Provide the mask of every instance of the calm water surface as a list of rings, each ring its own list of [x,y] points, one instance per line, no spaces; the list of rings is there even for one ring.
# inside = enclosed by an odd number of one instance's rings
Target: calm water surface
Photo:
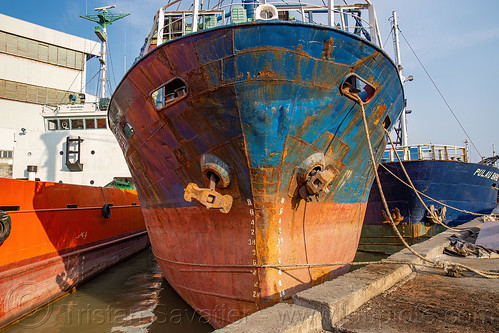
[[[214,329],[188,305],[180,297],[169,285],[163,277],[150,249],[148,248],[119,264],[107,270],[103,274],[81,286],[75,291],[44,307],[15,324],[8,327],[0,333],[29,332],[53,333],[58,332],[78,333],[125,332],[169,332],[210,332]],[[384,255],[358,252],[354,261],[380,260],[388,256]],[[356,269],[362,266],[352,266],[351,270]]]
[[[188,305],[183,301],[162,276],[159,268],[149,247],[101,275],[81,286],[77,290],[42,308],[32,315],[5,329],[1,333],[28,332],[66,332],[70,333],[93,332],[210,332],[214,329]]]

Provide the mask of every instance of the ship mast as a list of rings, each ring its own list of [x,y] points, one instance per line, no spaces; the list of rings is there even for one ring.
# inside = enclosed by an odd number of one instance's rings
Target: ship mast
[[[95,33],[101,41],[101,56],[99,60],[101,64],[101,74],[100,83],[101,87],[100,92],[100,99],[105,98],[106,94],[107,66],[107,27],[112,23],[120,19],[130,15],[130,13],[125,13],[115,14],[108,12],[108,9],[115,8],[115,5],[110,5],[93,9],[99,13],[96,15],[86,15],[84,16],[80,15],[80,17],[96,23],[100,26],[95,26]]]
[[[194,0],[193,5],[193,15],[192,28],[192,32],[197,32],[198,28],[198,22],[199,4],[199,0]],[[164,18],[159,18],[162,19]]]
[[[398,22],[397,18],[396,11],[392,11],[392,20],[394,35],[394,40],[393,38],[395,60],[400,78],[403,84],[407,81],[412,81],[413,77],[411,75],[407,78],[403,76],[402,71],[403,68],[402,65],[400,53],[399,39],[398,26]],[[406,118],[406,114],[405,101],[404,102],[404,108],[400,116],[399,121],[399,127],[400,128],[396,129],[397,137],[400,132],[400,141],[397,142],[404,146],[408,146],[408,138]]]

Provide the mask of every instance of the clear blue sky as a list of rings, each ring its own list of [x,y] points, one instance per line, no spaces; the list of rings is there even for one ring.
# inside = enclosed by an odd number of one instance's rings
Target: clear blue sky
[[[397,10],[400,28],[436,83],[482,155],[492,156],[492,144],[499,152],[499,106],[495,102],[499,92],[499,84],[494,80],[499,79],[499,0],[460,1],[452,0],[372,0],[375,6],[383,39],[387,53],[393,56],[393,45],[389,37],[390,25],[388,20],[393,10]],[[113,0],[109,1],[93,0],[62,0],[42,1],[27,0],[23,1],[3,1],[0,13],[89,39],[96,40],[93,30],[93,24],[78,17],[84,13],[94,14],[93,8],[113,4],[118,7],[113,12],[131,12],[130,16],[111,25],[108,30],[112,63],[111,74],[111,88],[115,87],[138,53],[146,36],[150,30],[153,18],[158,8],[167,2],[159,0]],[[409,108],[414,112],[408,116],[409,144],[425,143],[464,145],[465,135],[438,94],[406,43],[401,39],[401,50],[405,76],[413,75],[415,80],[406,84],[406,96]],[[99,64],[95,61],[89,66],[89,78],[97,72]],[[470,144],[470,156],[473,161],[479,160],[478,154]],[[95,94],[93,85],[88,92]]]

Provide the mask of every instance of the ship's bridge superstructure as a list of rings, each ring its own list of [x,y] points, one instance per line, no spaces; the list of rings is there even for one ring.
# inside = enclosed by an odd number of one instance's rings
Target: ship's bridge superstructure
[[[100,64],[87,61],[95,57],[101,57],[101,43],[44,27],[8,16],[0,14],[0,115],[2,122],[0,129],[0,177],[15,178],[31,178],[47,181],[93,185],[104,185],[113,180],[113,176],[126,177],[130,176],[127,166],[120,152],[115,148],[116,141],[108,128],[106,117],[108,99],[99,99],[85,92],[87,80],[87,72],[97,72]]]

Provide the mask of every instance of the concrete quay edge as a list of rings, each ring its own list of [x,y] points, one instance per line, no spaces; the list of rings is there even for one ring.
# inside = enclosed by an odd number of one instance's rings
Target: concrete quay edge
[[[406,278],[413,273],[413,269],[407,264],[386,264],[380,263],[366,266],[327,282],[300,292],[293,296],[292,304],[280,303],[252,314],[216,331],[227,333],[258,332],[292,333],[334,331],[335,324],[374,297],[384,292]],[[458,232],[447,230],[421,243],[413,245],[412,248],[426,258],[433,259],[443,252],[443,248],[448,245],[448,238],[454,234],[459,234],[463,239],[471,235],[468,230]],[[407,248],[388,257],[385,261],[401,261],[419,264],[422,260],[413,255]],[[467,223],[462,225],[458,229],[471,229],[475,232],[479,230],[483,222],[483,218],[479,217]]]
[[[214,332],[221,332],[240,333],[244,332],[249,333],[274,332],[289,333],[307,333],[322,332],[321,315],[318,311],[292,304],[284,303],[279,303],[273,306],[256,312]]]

